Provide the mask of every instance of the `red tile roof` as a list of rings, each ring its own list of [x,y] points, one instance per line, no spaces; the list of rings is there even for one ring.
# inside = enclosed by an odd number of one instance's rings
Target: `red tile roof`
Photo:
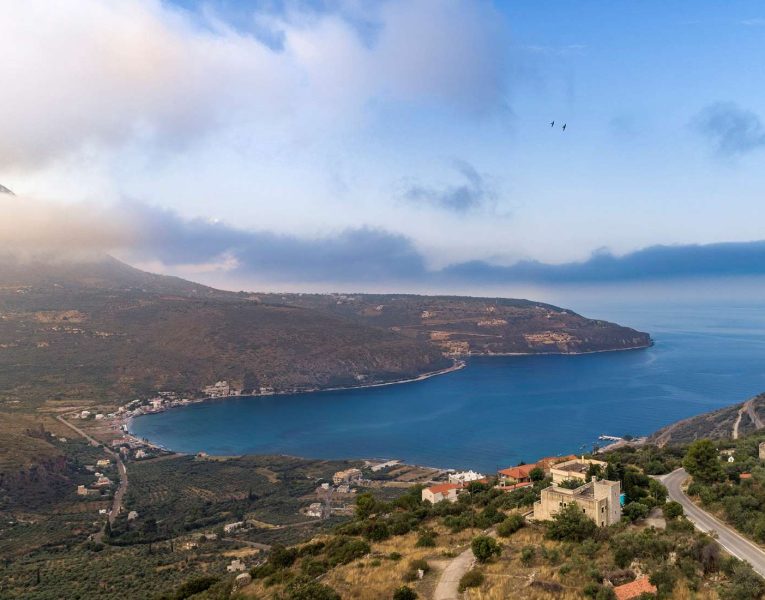
[[[446,483],[440,484],[427,488],[431,493],[436,494],[447,492],[453,489],[460,489],[461,485],[453,483]]]
[[[750,479],[752,478],[752,474],[750,473],[741,473],[739,477],[741,478],[739,479]]]
[[[631,600],[638,597],[644,593],[657,593],[657,588],[651,584],[648,577],[644,576],[639,578],[632,582],[620,586],[614,587],[614,592],[616,596],[617,600]]]
[[[527,465],[522,465],[505,469],[499,471],[499,474],[515,479],[519,479],[528,478],[532,470],[537,467],[537,464],[529,464]]]

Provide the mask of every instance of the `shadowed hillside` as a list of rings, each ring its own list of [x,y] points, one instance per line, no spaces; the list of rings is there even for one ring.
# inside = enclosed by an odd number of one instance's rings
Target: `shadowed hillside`
[[[765,394],[761,394],[745,402],[688,418],[669,425],[650,435],[647,442],[661,446],[672,444],[685,444],[695,440],[704,438],[719,439],[736,439],[754,432],[765,426]]]

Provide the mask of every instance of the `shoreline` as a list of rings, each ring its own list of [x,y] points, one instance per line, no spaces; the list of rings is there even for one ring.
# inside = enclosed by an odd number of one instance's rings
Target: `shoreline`
[[[468,367],[467,361],[461,358],[453,358],[453,364],[447,368],[422,374],[415,377],[375,383],[352,386],[340,386],[328,388],[319,388],[296,391],[275,392],[268,394],[241,395],[243,394],[198,398],[182,406],[172,406],[134,416],[128,416],[117,420],[117,426],[127,435],[143,442],[144,440],[131,431],[132,419],[142,416],[148,416],[161,413],[176,408],[220,400],[227,400],[235,398],[260,398],[274,396],[320,393],[325,392],[358,390],[420,382],[437,376],[444,375],[461,370]],[[652,347],[654,343],[652,339],[648,345],[576,352],[500,353],[469,353],[463,356],[467,358],[482,357],[538,356],[579,356],[591,354],[640,350]]]

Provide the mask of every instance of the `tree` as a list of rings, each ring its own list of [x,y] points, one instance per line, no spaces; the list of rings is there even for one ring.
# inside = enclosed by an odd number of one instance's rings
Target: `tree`
[[[690,444],[683,460],[683,467],[695,478],[704,483],[711,483],[724,479],[723,472],[715,445],[711,440],[705,439],[697,440]]]
[[[738,564],[734,568],[730,587],[723,589],[720,595],[723,600],[746,600],[756,598],[760,598],[765,590],[765,584],[760,576],[747,564]]]
[[[529,473],[529,478],[534,482],[540,481],[544,480],[545,476],[544,470],[539,467],[534,467]]]
[[[570,478],[564,480],[558,484],[558,486],[567,489],[576,489],[582,486],[584,483],[582,480],[574,478]]]
[[[597,525],[588,517],[582,512],[578,505],[574,502],[565,507],[553,517],[553,518],[547,525],[547,536],[552,539],[565,541],[580,542],[592,536],[597,529]]]
[[[495,556],[499,556],[501,553],[501,548],[495,539],[488,536],[481,535],[473,539],[471,543],[471,548],[477,560],[482,563],[488,562],[490,560]]]
[[[623,515],[633,522],[643,519],[647,516],[649,512],[649,508],[644,504],[637,502],[630,502],[624,507],[623,511]]]
[[[508,537],[520,529],[525,525],[525,520],[519,513],[514,513],[509,516],[497,526],[497,532],[502,537]]]
[[[675,519],[679,517],[684,514],[683,508],[681,504],[675,501],[670,501],[663,506],[663,513],[666,519]]]
[[[411,588],[407,586],[402,586],[395,590],[393,596],[393,600],[415,600],[418,598],[418,594]]]
[[[357,518],[361,520],[365,520],[375,512],[376,505],[376,501],[374,497],[371,493],[366,492],[359,495],[356,500],[356,509],[355,509]]]

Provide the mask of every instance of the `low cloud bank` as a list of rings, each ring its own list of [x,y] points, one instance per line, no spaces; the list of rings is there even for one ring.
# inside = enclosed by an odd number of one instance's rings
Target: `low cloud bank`
[[[84,204],[70,205],[49,204],[4,193],[1,199],[4,218],[0,223],[0,252],[75,254],[89,252],[116,253],[132,262],[163,265],[170,272],[218,272],[238,281],[346,284],[382,284],[407,283],[413,286],[537,284],[600,284],[696,278],[765,275],[765,241],[720,243],[700,245],[654,246],[620,256],[600,250],[586,260],[555,265],[532,261],[523,261],[510,266],[493,265],[481,260],[466,261],[438,270],[428,270],[426,257],[407,236],[368,227],[343,230],[333,235],[309,238],[266,231],[246,231],[221,222],[199,219],[185,219],[173,212],[140,204],[128,203],[107,207]]]

